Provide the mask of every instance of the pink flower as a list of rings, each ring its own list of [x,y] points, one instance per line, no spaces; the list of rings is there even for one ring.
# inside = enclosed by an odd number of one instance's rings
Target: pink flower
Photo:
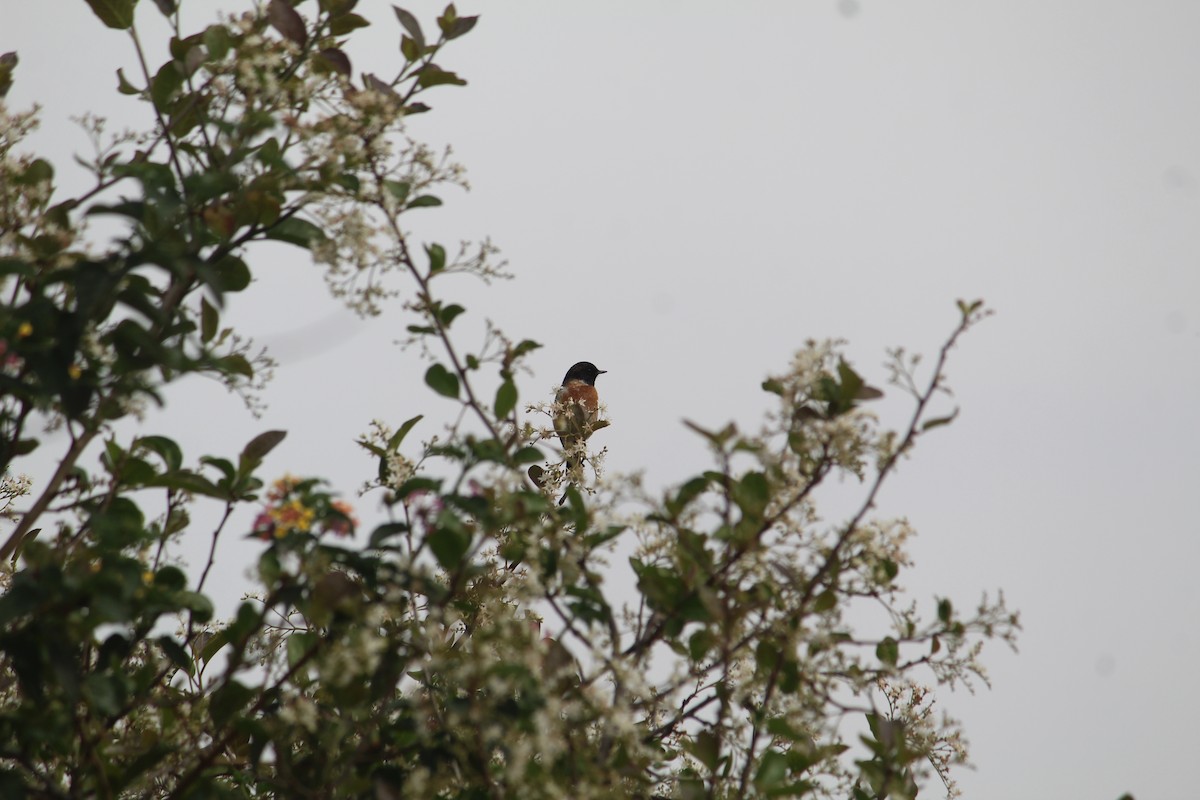
[[[271,540],[275,525],[274,521],[268,512],[262,511],[256,518],[252,527],[252,533],[260,538],[264,540]]]

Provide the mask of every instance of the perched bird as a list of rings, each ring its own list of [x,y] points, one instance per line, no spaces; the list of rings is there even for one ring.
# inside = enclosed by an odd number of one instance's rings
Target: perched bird
[[[584,454],[582,445],[596,428],[598,420],[599,402],[595,381],[598,375],[606,373],[589,362],[578,362],[569,369],[564,377],[561,388],[556,396],[556,411],[553,423],[565,453],[568,473],[572,479],[579,479]]]

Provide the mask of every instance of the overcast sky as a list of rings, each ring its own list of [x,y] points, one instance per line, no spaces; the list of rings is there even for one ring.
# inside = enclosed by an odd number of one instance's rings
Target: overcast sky
[[[706,466],[703,448],[678,420],[752,422],[766,403],[758,384],[808,338],[845,337],[859,369],[879,385],[884,348],[899,345],[932,354],[956,322],[955,299],[983,297],[997,312],[956,350],[949,372],[963,414],[925,442],[882,496],[883,511],[907,514],[920,533],[907,583],[918,600],[946,593],[963,606],[1000,587],[1024,618],[1021,652],[988,651],[994,690],[944,697],[943,706],[964,721],[978,770],[960,776],[967,799],[1196,797],[1194,761],[1200,749],[1200,602],[1193,587],[1200,555],[1197,515],[1200,444],[1194,417],[1200,390],[1200,6],[1191,0],[1070,0],[699,2],[510,2],[459,6],[484,17],[440,62],[471,82],[429,95],[436,112],[412,123],[415,136],[452,145],[470,171],[471,193],[454,195],[415,233],[448,242],[491,235],[518,277],[487,292],[463,285],[468,310],[547,346],[534,355],[525,399],[545,399],[571,363],[585,358],[610,371],[598,383],[614,425],[601,433],[612,471],[645,470],[650,485],[665,485]],[[189,384],[172,393],[174,429],[191,454],[233,451],[268,426],[292,431],[267,468],[328,476],[350,494],[374,468],[351,441],[376,417],[397,423],[431,406],[420,361],[392,345],[407,322],[396,313],[363,324],[325,300],[320,276],[296,250],[279,247],[264,260],[256,304],[233,307],[244,328],[272,346],[281,362],[265,418],[256,422],[214,385]],[[81,3],[4,1],[0,51],[19,50],[21,63],[9,104],[46,106],[38,144],[62,163],[86,142],[67,118],[89,108],[143,127],[136,104],[115,94],[115,68],[131,61],[123,36],[102,29]],[[357,70],[388,72],[396,66],[398,29],[386,2],[363,0],[359,9],[377,24],[350,52]],[[409,8],[428,21],[439,5],[414,1]],[[899,400],[880,405],[886,419],[900,419]]]

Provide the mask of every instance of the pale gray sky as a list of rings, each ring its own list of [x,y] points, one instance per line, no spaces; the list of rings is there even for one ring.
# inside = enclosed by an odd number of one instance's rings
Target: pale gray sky
[[[1186,800],[1195,796],[1192,762],[1199,747],[1200,602],[1193,588],[1200,552],[1197,518],[1200,439],[1194,417],[1200,387],[1200,5],[1186,0],[821,1],[734,3],[651,0],[593,3],[512,1],[459,7],[484,18],[441,62],[467,77],[471,86],[430,95],[437,112],[412,124],[415,136],[453,143],[475,187],[430,215],[418,235],[447,241],[491,235],[518,278],[485,292],[464,284],[467,307],[516,335],[545,342],[523,387],[547,395],[570,363],[588,358],[609,371],[598,383],[614,425],[601,433],[612,471],[644,469],[652,486],[675,481],[706,465],[703,448],[678,420],[751,422],[766,403],[758,384],[809,337],[845,336],[861,371],[881,383],[883,348],[897,344],[932,354],[955,321],[954,299],[984,297],[998,313],[964,341],[948,370],[963,413],[954,425],[929,438],[881,498],[884,512],[907,514],[919,531],[916,569],[905,579],[919,600],[938,592],[970,605],[983,589],[1003,588],[1025,623],[1020,655],[991,649],[993,691],[945,696],[943,706],[964,720],[978,771],[960,776],[970,800],[1140,797]],[[188,385],[171,394],[189,453],[233,451],[264,426],[292,430],[268,466],[330,477],[350,493],[373,468],[351,442],[374,416],[398,422],[431,406],[420,362],[391,345],[407,323],[395,313],[365,325],[321,302],[322,281],[297,250],[281,248],[268,255],[261,288],[276,304],[234,307],[245,327],[274,345],[282,362],[263,421],[252,421],[214,386]],[[41,144],[61,162],[85,142],[66,117],[91,108],[119,120],[136,106],[114,93],[116,67],[131,62],[122,37],[99,27],[81,3],[4,1],[0,51],[19,50],[22,62],[9,103],[45,105]],[[386,2],[363,0],[359,9],[377,24],[351,53],[357,70],[388,72],[397,54],[398,29]],[[668,382],[690,388],[686,408],[667,400]],[[428,20],[440,6],[416,1],[409,8]],[[885,401],[883,417],[899,420],[903,405]]]

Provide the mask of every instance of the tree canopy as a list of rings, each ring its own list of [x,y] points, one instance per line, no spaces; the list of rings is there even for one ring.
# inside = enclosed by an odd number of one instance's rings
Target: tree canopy
[[[148,64],[133,0],[86,0],[96,18],[134,48],[141,72],[118,75],[117,91],[143,104],[144,129],[110,138],[97,117],[86,123],[98,144],[88,190],[63,198],[53,164],[22,149],[38,113],[10,108],[2,98],[20,75],[18,53],[0,57],[0,542],[0,792],[6,797],[807,797],[910,798],[929,785],[954,795],[953,768],[968,756],[959,727],[934,709],[935,691],[986,678],[979,657],[985,640],[1012,642],[1019,622],[997,594],[966,610],[947,597],[911,598],[901,587],[911,526],[873,512],[878,491],[924,436],[950,422],[943,367],[958,339],[987,314],[980,302],[959,302],[959,320],[928,367],[900,349],[890,353],[890,389],[912,400],[908,424],[887,431],[869,409],[878,392],[849,362],[839,341],[808,342],[761,385],[774,405],[755,431],[687,423],[711,450],[711,462],[669,490],[651,493],[633,479],[601,479],[586,435],[610,423],[601,414],[564,454],[554,435],[562,403],[530,403],[520,386],[523,364],[538,343],[489,327],[482,347],[463,346],[454,323],[466,313],[446,275],[498,275],[490,243],[451,248],[420,238],[414,210],[442,206],[438,190],[462,180],[462,169],[416,139],[430,95],[467,82],[444,64],[478,20],[450,6],[433,21],[394,7],[394,20],[367,20],[351,0],[269,1],[195,31],[182,30],[177,0],[154,0],[173,30],[165,63]],[[324,272],[333,297],[362,313],[404,315],[409,356],[424,374],[428,416],[448,419],[445,429],[418,442],[421,416],[370,425],[360,443],[377,461],[369,495],[388,511],[371,530],[321,477],[263,476],[262,461],[286,433],[268,429],[235,453],[186,454],[171,436],[121,425],[162,401],[167,385],[203,373],[250,397],[271,363],[223,320],[228,297],[254,291],[256,246],[269,240],[301,247]],[[222,544],[245,534],[262,540],[254,591],[228,620],[214,617],[212,565]],[[368,24],[395,24],[401,52],[394,76],[356,73],[346,46]],[[817,511],[825,489],[838,476],[860,487],[854,511],[831,521]],[[177,564],[178,542],[187,535],[212,540],[206,564]],[[35,450],[56,447],[53,472],[27,477],[21,469]],[[89,219],[114,219],[123,233],[103,246],[87,237]],[[218,509],[213,527],[192,521],[197,508]]]

